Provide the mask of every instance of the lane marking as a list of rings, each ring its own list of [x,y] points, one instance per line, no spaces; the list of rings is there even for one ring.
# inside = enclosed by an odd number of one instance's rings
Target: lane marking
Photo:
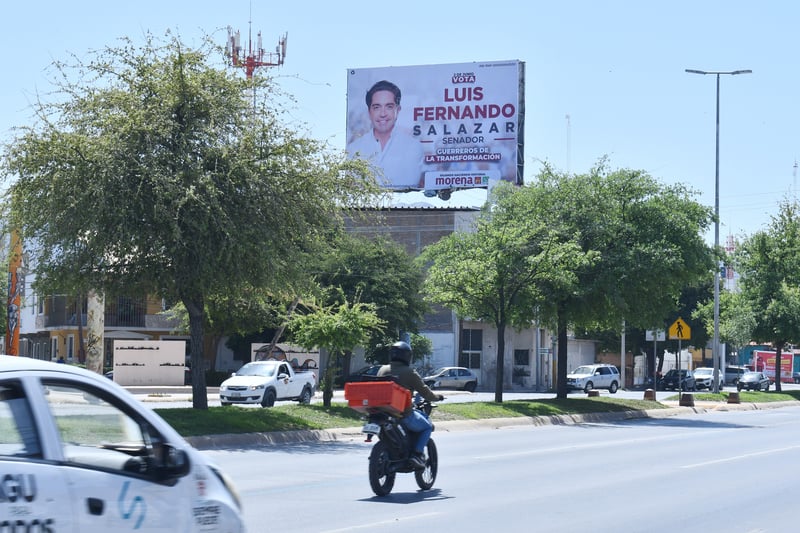
[[[696,468],[716,464],[738,461],[760,456],[768,455],[776,453],[782,453],[800,448],[800,445],[796,445],[787,447],[774,449],[728,457],[728,458],[719,459],[686,465],[679,467],[685,469]]]

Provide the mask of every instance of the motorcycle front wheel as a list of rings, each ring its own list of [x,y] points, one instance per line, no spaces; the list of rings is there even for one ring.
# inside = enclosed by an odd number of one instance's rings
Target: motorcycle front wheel
[[[391,491],[395,482],[396,474],[394,471],[389,471],[390,460],[388,447],[383,441],[379,441],[374,446],[370,455],[369,462],[369,477],[370,485],[374,493],[378,496],[387,496]]]
[[[416,482],[421,490],[429,490],[433,487],[438,471],[438,455],[436,446],[432,438],[428,440],[427,447],[427,460],[425,469],[415,471],[414,473]]]

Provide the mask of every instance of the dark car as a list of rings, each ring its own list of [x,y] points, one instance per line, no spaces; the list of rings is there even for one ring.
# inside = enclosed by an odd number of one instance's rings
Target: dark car
[[[368,380],[376,377],[378,372],[382,365],[368,365],[352,373],[344,379],[344,383],[353,382],[358,382]]]
[[[744,390],[769,391],[771,381],[763,372],[747,372],[738,380],[737,387],[739,391]]]
[[[691,370],[683,369],[679,371],[676,369],[671,369],[658,381],[658,388],[661,390],[684,390],[691,391],[696,390],[695,379]]]
[[[792,379],[793,377],[793,382],[796,384],[800,384],[800,372],[793,372]]]

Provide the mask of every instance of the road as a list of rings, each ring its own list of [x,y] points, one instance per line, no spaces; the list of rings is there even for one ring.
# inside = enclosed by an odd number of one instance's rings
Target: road
[[[275,445],[268,447],[204,451],[234,479],[243,498],[244,512],[250,533],[269,531],[294,532],[437,531],[572,532],[586,529],[634,532],[782,532],[794,529],[798,456],[800,452],[800,408],[794,407],[753,411],[719,411],[659,418],[559,426],[520,426],[491,430],[436,431],[434,435],[440,452],[440,473],[433,491],[419,492],[411,475],[399,475],[393,494],[384,498],[373,497],[366,477],[369,445],[356,438],[350,441]]]

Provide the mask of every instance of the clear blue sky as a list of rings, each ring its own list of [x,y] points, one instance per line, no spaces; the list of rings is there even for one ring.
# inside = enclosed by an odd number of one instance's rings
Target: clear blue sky
[[[147,30],[160,36],[168,29],[177,30],[188,44],[196,43],[203,33],[215,35],[223,45],[228,24],[246,35],[251,18],[253,34],[261,30],[268,51],[284,33],[289,33],[286,64],[270,72],[298,100],[288,119],[313,136],[344,149],[347,68],[356,68],[519,59],[526,63],[525,177],[535,175],[542,160],[569,172],[584,172],[605,155],[613,168],[642,169],[664,182],[683,182],[700,192],[699,201],[713,207],[715,163],[715,77],[686,74],[684,69],[723,70],[752,69],[751,75],[721,77],[720,183],[721,239],[762,229],[783,198],[794,196],[798,178],[794,165],[800,157],[800,107],[797,103],[800,83],[797,54],[800,37],[800,4],[785,1],[695,0],[647,1],[508,0],[443,2],[410,0],[389,2],[296,0],[282,2],[258,0],[140,0],[133,2],[39,0],[4,4],[0,30],[4,80],[0,88],[0,140],[9,141],[12,127],[30,120],[29,102],[50,89],[45,72],[51,61],[111,45],[122,35],[139,41]]]

